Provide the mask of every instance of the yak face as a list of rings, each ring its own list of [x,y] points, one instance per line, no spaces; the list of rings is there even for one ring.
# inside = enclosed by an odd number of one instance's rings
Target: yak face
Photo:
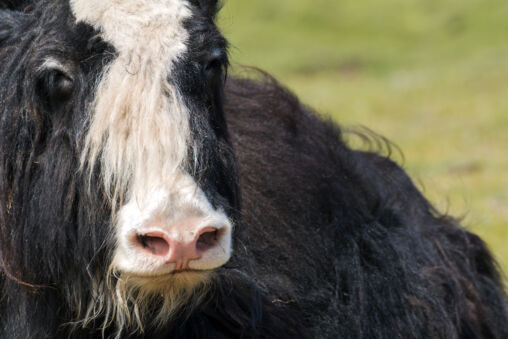
[[[91,276],[85,318],[103,317],[105,326],[115,317],[118,327],[142,326],[143,307],[157,308],[159,320],[165,319],[179,307],[198,298],[211,278],[210,272],[228,261],[231,254],[231,233],[238,201],[234,162],[221,105],[222,88],[227,62],[226,43],[213,22],[217,1],[163,0],[56,0],[37,2],[27,7],[26,1],[0,1],[0,129],[1,265],[11,278],[23,282],[61,286],[71,278],[62,278],[62,272],[77,271],[76,276]],[[81,305],[84,297],[74,295],[68,298]],[[69,260],[69,250],[75,260]]]
[[[158,275],[186,269],[209,270],[222,265],[229,259],[231,243],[231,223],[226,216],[224,203],[218,203],[219,187],[223,185],[216,172],[225,170],[217,167],[218,138],[225,140],[225,127],[220,115],[215,114],[220,107],[213,94],[225,59],[224,42],[206,33],[211,27],[195,17],[190,2],[182,0],[150,1],[103,1],[71,0],[71,9],[78,23],[82,22],[95,28],[103,39],[114,47],[117,56],[104,70],[97,86],[95,99],[82,155],[82,163],[87,165],[91,174],[96,165],[100,166],[102,180],[113,206],[117,233],[117,250],[113,259],[114,267],[122,271],[140,275]]]

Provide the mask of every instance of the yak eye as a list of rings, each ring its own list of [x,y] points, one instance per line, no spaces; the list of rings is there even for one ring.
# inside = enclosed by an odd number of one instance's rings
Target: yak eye
[[[62,71],[57,69],[49,69],[44,71],[39,79],[38,87],[43,100],[43,101],[47,103],[50,109],[57,109],[71,98],[74,90],[74,83],[73,79]]]
[[[208,85],[212,87],[216,85],[221,79],[227,59],[223,50],[217,48],[208,55],[204,65],[204,73],[207,79]]]
[[[216,74],[216,73],[220,73],[222,70],[222,61],[219,59],[211,59],[208,63],[205,70],[208,76],[212,76]]]

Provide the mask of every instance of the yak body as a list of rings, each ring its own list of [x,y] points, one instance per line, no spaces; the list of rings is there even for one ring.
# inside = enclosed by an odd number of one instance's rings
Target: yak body
[[[174,60],[162,96],[175,99],[158,105],[176,116],[187,109],[189,135],[178,140],[159,134],[162,153],[172,149],[171,141],[188,141],[187,161],[178,166],[206,197],[211,215],[221,213],[234,223],[232,256],[225,265],[204,269],[191,265],[192,272],[176,269],[165,275],[143,275],[127,293],[120,283],[138,277],[128,274],[127,257],[118,265],[121,229],[116,227],[111,215],[121,214],[131,191],[144,178],[130,174],[144,168],[136,160],[123,167],[110,163],[111,148],[90,142],[90,130],[101,131],[85,114],[86,109],[108,105],[95,97],[112,89],[99,84],[106,69],[128,80],[139,75],[112,63],[124,53],[96,27],[76,21],[67,1],[39,1],[27,7],[31,1],[0,1],[0,99],[0,338],[298,338],[508,338],[508,306],[497,266],[481,239],[461,228],[456,220],[439,214],[419,192],[402,169],[384,155],[348,148],[342,130],[329,120],[325,122],[267,75],[258,80],[223,78],[220,69],[228,63],[222,54],[226,44],[212,23],[216,10],[214,1],[164,0],[138,3],[164,3],[189,13],[181,27],[186,29],[187,52]],[[128,178],[112,191],[103,178],[116,178],[116,169]],[[167,180],[160,168],[166,169],[164,160],[147,171]],[[91,164],[87,147],[98,148],[97,167]],[[138,140],[159,147],[153,136],[137,133]],[[152,88],[136,81],[133,88]],[[86,2],[76,0],[77,4],[90,11]],[[82,11],[83,18],[90,20],[88,12]],[[129,149],[117,148],[129,156]],[[141,126],[151,126],[137,118]],[[206,65],[202,76],[200,62]],[[111,138],[111,129],[104,138]]]
[[[348,338],[507,338],[507,305],[497,268],[481,239],[461,228],[456,220],[439,214],[421,194],[402,169],[389,159],[379,154],[352,150],[344,143],[340,128],[330,122],[324,122],[273,81],[258,83],[242,80],[232,80],[226,87],[226,114],[239,164],[243,202],[242,225],[236,235],[238,265],[255,279],[276,305],[295,310],[309,337]]]

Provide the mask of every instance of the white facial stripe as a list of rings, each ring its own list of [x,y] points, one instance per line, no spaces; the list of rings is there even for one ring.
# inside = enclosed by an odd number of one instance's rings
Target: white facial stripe
[[[112,266],[122,272],[139,273],[150,271],[150,264],[141,252],[139,261],[130,245],[132,236],[150,220],[156,218],[166,225],[172,225],[175,220],[198,217],[209,226],[216,227],[229,235],[221,238],[220,248],[208,251],[208,257],[192,263],[196,269],[210,269],[221,265],[229,259],[231,247],[230,240],[231,223],[223,211],[216,211],[191,176],[184,173],[182,166],[187,156],[187,146],[190,140],[189,113],[177,90],[168,80],[173,63],[185,52],[188,34],[183,26],[184,21],[192,15],[184,0],[71,0],[71,6],[77,20],[86,22],[99,29],[103,38],[114,46],[118,55],[104,74],[98,86],[95,105],[92,112],[90,125],[81,161],[88,160],[91,169],[99,160],[105,187],[110,190],[114,208],[118,199],[123,198],[119,211],[114,211],[116,226],[117,246]]]
[[[187,50],[188,33],[182,25],[192,14],[185,0],[70,0],[72,10],[77,20],[91,25],[100,31],[101,37],[116,49],[117,57],[108,67],[97,86],[95,102],[90,111],[90,122],[81,159],[92,170],[99,161],[105,189],[110,193],[113,207],[124,197],[120,211],[114,211],[117,243],[106,284],[97,283],[97,298],[90,303],[84,324],[98,318],[104,319],[104,329],[115,318],[119,337],[128,327],[143,330],[141,315],[153,311],[152,300],[164,295],[164,301],[155,320],[165,324],[179,306],[189,308],[189,300],[200,300],[199,295],[207,292],[203,282],[208,275],[198,275],[194,280],[168,275],[146,280],[136,275],[169,273],[175,268],[171,265],[162,265],[137,252],[127,240],[132,231],[154,217],[162,218],[169,226],[173,218],[199,216],[206,225],[221,226],[227,236],[222,236],[219,245],[209,250],[202,258],[189,263],[191,269],[203,270],[217,267],[229,260],[231,249],[231,223],[223,212],[215,210],[193,179],[183,171],[190,139],[189,112],[176,88],[169,81],[173,65]],[[201,286],[196,292],[195,286]]]
[[[86,22],[100,31],[103,39],[114,46],[118,55],[102,78],[96,91],[97,95],[84,150],[82,160],[88,160],[91,168],[100,160],[105,187],[110,190],[113,202],[125,194],[130,198],[138,199],[159,186],[171,186],[171,179],[181,168],[186,158],[190,132],[188,112],[176,88],[167,81],[173,64],[186,50],[187,33],[182,24],[192,14],[184,0],[71,0],[71,7],[78,21]]]

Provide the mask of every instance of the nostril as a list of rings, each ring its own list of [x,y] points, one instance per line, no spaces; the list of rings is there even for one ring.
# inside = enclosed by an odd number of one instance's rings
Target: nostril
[[[216,228],[209,227],[201,231],[201,232],[197,240],[196,247],[198,251],[203,252],[207,251],[207,250],[216,246],[218,242],[219,232]]]
[[[165,256],[169,252],[170,246],[169,244],[163,237],[156,234],[146,234],[144,235],[137,235],[138,242],[142,247],[150,252],[155,255],[160,256]]]

